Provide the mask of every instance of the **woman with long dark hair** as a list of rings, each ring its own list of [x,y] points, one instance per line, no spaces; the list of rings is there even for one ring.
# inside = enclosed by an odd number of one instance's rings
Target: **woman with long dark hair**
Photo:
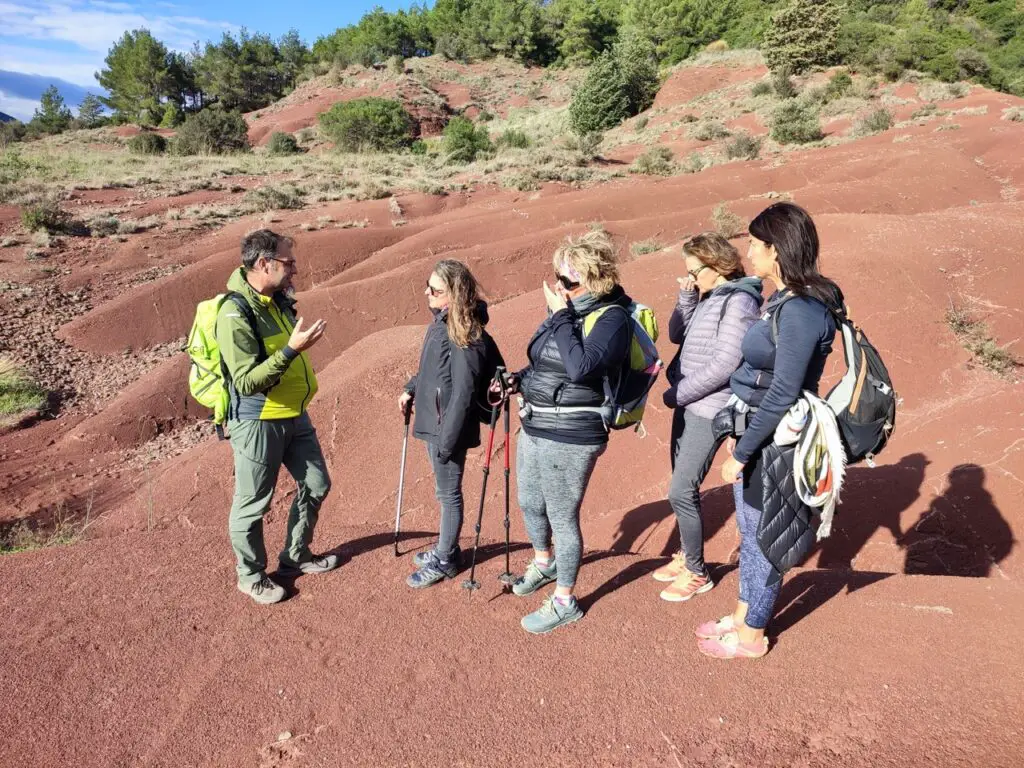
[[[460,553],[459,538],[463,520],[462,482],[467,450],[480,445],[480,427],[477,396],[485,370],[487,355],[484,327],[488,319],[486,304],[482,300],[477,282],[466,265],[458,261],[447,259],[438,262],[429,277],[424,293],[434,318],[425,335],[417,374],[411,378],[398,402],[403,413],[415,403],[414,437],[424,440],[435,478],[435,495],[441,507],[439,538],[434,549],[416,554],[414,561],[418,569],[407,578],[407,585],[416,588],[426,587],[458,573]]]
[[[777,203],[762,211],[749,225],[750,243],[748,254],[755,274],[775,286],[760,320],[750,327],[742,343],[743,362],[731,378],[731,388],[747,417],[747,427],[731,446],[731,454],[722,467],[723,480],[733,484],[737,518],[741,536],[739,600],[734,613],[696,628],[700,651],[716,658],[757,658],[768,652],[768,641],[765,632],[781,587],[781,577],[759,546],[756,536],[767,496],[777,489],[767,487],[762,458],[763,449],[770,443],[779,424],[804,390],[816,393],[837,328],[829,307],[842,306],[842,293],[834,283],[819,272],[819,238],[814,222],[805,210],[791,203]]]

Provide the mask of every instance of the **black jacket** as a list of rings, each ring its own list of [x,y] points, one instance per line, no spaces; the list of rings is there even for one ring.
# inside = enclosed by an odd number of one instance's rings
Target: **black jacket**
[[[446,463],[456,452],[480,446],[480,424],[477,399],[481,381],[487,364],[487,346],[482,338],[461,349],[450,341],[447,326],[447,310],[435,311],[434,320],[428,327],[421,352],[418,373],[411,378],[404,390],[414,395],[415,413],[413,434],[417,438],[437,445],[441,462]],[[482,302],[478,306],[478,314],[483,324],[489,320],[486,304]]]
[[[547,407],[600,407],[605,401],[604,376],[609,375],[614,386],[620,366],[625,362],[631,338],[631,320],[627,310],[632,301],[619,285],[585,312],[579,313],[572,305],[553,314],[543,322],[528,345],[529,366],[518,374],[524,401],[531,406]],[[608,442],[608,432],[599,413],[584,411],[563,411],[556,413],[544,413],[530,409],[521,422],[526,434],[559,442],[579,444],[602,444]],[[585,338],[582,329],[585,316],[608,305],[618,305],[627,311],[611,309],[605,311]]]

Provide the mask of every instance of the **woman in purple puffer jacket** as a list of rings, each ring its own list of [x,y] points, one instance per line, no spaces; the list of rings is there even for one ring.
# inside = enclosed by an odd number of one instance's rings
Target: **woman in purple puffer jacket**
[[[739,253],[723,236],[710,231],[690,238],[682,245],[688,276],[679,278],[680,292],[669,326],[670,341],[682,345],[666,372],[670,388],[663,394],[665,405],[674,409],[671,445],[672,478],[668,498],[678,522],[682,550],[652,575],[656,581],[672,583],[660,593],[661,599],[681,603],[715,586],[703,559],[704,541],[699,488],[709,470],[718,447],[712,432],[712,421],[730,398],[730,378],[742,362],[741,343],[748,329],[758,319],[762,298],[760,278],[745,276]]]

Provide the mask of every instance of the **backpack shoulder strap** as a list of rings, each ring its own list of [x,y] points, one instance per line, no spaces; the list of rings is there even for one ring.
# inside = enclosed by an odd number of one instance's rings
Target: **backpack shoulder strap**
[[[258,362],[265,361],[268,357],[263,339],[259,331],[257,320],[254,311],[244,296],[240,293],[236,291],[230,291],[224,296],[224,301],[230,301],[236,305],[247,320],[254,334],[259,348],[258,355]]]
[[[777,347],[779,334],[778,328],[779,322],[779,314],[782,307],[789,301],[797,297],[796,294],[790,293],[783,297],[772,307],[771,322],[771,340]]]

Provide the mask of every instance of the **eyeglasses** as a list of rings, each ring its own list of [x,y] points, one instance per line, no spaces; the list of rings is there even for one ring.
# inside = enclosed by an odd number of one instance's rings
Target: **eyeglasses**
[[[296,263],[294,259],[283,259],[276,257],[271,257],[267,256],[269,257],[264,257],[269,261],[275,261],[283,264],[289,268],[294,268]]]
[[[694,271],[690,270],[687,270],[688,274],[695,280],[697,279],[700,273],[704,270],[709,268],[708,265],[702,265],[698,269]]]
[[[432,297],[437,297],[446,293],[446,290],[442,288],[436,288],[429,283],[429,280],[426,284],[426,288]]]
[[[569,291],[574,290],[580,287],[580,283],[572,281],[567,277],[560,274],[556,274],[556,278],[565,290]]]

